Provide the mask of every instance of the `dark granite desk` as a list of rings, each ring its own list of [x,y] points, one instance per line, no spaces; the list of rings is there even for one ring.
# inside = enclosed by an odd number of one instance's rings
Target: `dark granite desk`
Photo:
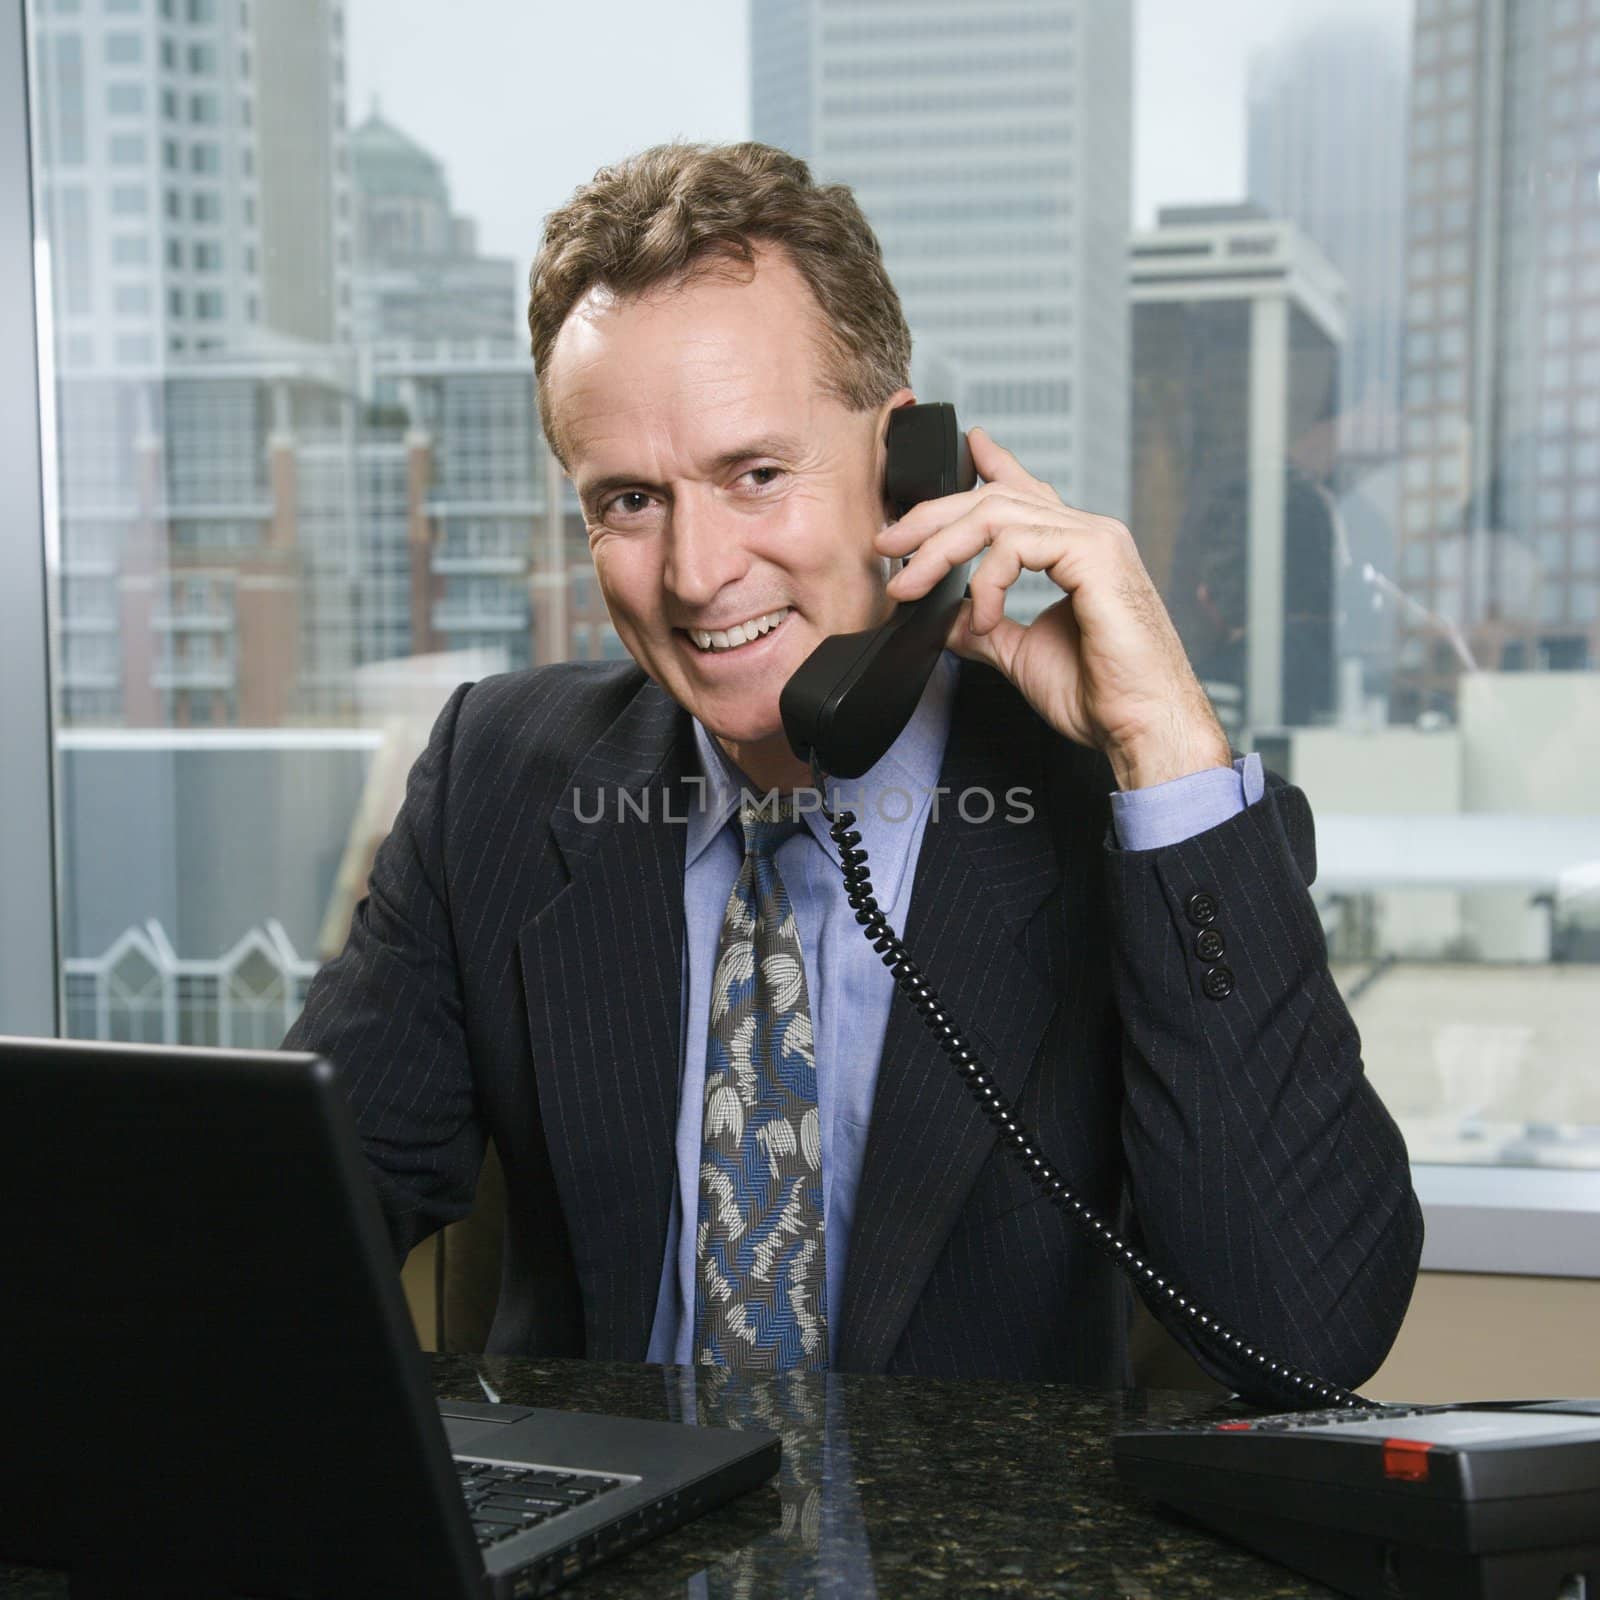
[[[1050,1597],[1054,1600],[1326,1600],[1327,1591],[1139,1503],[1111,1475],[1108,1438],[1121,1426],[1215,1412],[1216,1402],[1198,1395],[860,1377],[804,1377],[709,1386],[686,1369],[439,1356],[433,1371],[441,1396],[483,1399],[480,1375],[503,1401],[732,1425],[759,1423],[782,1433],[788,1470],[782,1485],[769,1485],[590,1575],[566,1592],[596,1600],[810,1597],[826,1600],[918,1600],[928,1596]],[[0,1568],[3,1600],[41,1600],[66,1594],[64,1577]]]

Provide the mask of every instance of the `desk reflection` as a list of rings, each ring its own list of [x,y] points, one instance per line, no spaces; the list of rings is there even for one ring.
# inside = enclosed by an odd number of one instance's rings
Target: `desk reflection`
[[[779,1479],[590,1574],[569,1590],[577,1600],[921,1600],[974,1596],[1079,1600],[1336,1600],[1332,1593],[1143,1504],[1114,1479],[1110,1460],[1110,1437],[1122,1426],[1222,1414],[1227,1408],[1199,1394],[815,1374],[761,1380],[684,1368],[552,1360],[452,1356],[431,1358],[433,1383],[441,1398],[497,1401],[733,1427],[766,1426],[784,1438],[784,1469]],[[68,1593],[66,1575],[0,1567],[0,1600],[59,1600]]]
[[[1228,1413],[1235,1409],[1199,1394],[806,1373],[766,1379],[676,1367],[439,1356],[434,1363],[438,1392],[456,1398],[484,1398],[480,1375],[500,1400],[778,1432],[785,1443],[780,1480],[592,1574],[574,1593],[621,1600],[684,1596],[686,1600],[913,1600],[974,1595],[1067,1600],[1333,1600],[1333,1593],[1151,1508],[1114,1480],[1109,1439],[1120,1427]]]

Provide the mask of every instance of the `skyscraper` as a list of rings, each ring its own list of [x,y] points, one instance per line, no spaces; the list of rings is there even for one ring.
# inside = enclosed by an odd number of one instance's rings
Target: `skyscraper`
[[[1341,358],[1340,452],[1356,471],[1375,458],[1391,458],[1398,451],[1401,314],[1404,263],[1405,201],[1406,40],[1400,27],[1373,17],[1324,17],[1293,33],[1251,62],[1247,143],[1247,196],[1269,215],[1294,222],[1340,272],[1347,286],[1347,338]]]
[[[1193,664],[1232,734],[1312,723],[1331,711],[1334,697],[1334,578],[1339,556],[1338,518],[1328,486],[1333,459],[1344,290],[1336,269],[1294,226],[1244,206],[1163,208],[1155,230],[1135,235],[1131,247],[1134,526],[1146,564],[1160,588]]]
[[[1388,694],[1395,650],[1393,607],[1366,576],[1369,570],[1391,580],[1395,574],[1395,528],[1399,515],[1402,304],[1404,295],[1406,71],[1407,36],[1401,7],[1387,17],[1326,15],[1301,24],[1251,62],[1247,142],[1248,196],[1269,214],[1292,221],[1337,266],[1347,286],[1346,341],[1341,354],[1338,447],[1334,482],[1349,556],[1336,573],[1336,652],[1366,696]]]
[[[966,425],[982,423],[1070,503],[1125,517],[1128,497],[1126,239],[1129,217],[1132,86],[1132,10],[1121,0],[1018,0],[983,8],[946,0],[751,0],[753,135],[808,159],[819,179],[850,184],[877,232],[916,341],[919,377],[934,368],[955,378],[959,392],[923,396],[956,401]],[[1024,619],[1057,591],[1044,579],[1024,574],[1010,609]]]
[[[169,356],[234,348],[265,327],[296,338],[326,342],[347,335],[350,249],[345,167],[341,8],[330,1],[117,0],[103,6],[35,8],[36,126],[40,204],[55,253],[52,296],[61,371],[153,371]]]
[[[475,222],[453,211],[445,172],[438,160],[374,109],[350,135],[355,210],[354,337],[362,345],[393,339],[489,339],[522,341],[522,296],[515,264],[508,258],[484,258],[477,253]]]
[[[1600,9],[1561,0],[1418,0],[1412,50],[1403,449],[1405,459],[1400,580],[1411,600],[1402,617],[1394,711],[1402,721],[1429,710],[1453,711],[1457,679],[1464,669],[1584,668],[1600,657],[1600,223]]]

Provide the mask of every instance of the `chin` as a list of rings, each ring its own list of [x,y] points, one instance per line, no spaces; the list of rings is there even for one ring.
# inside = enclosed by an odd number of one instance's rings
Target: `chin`
[[[769,708],[763,707],[760,714],[734,712],[720,715],[708,708],[704,711],[692,705],[688,707],[714,736],[725,743],[739,745],[756,745],[768,740],[784,738],[781,720],[775,695]]]

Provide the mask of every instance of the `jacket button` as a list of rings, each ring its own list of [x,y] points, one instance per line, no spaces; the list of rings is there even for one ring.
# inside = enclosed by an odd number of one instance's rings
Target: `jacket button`
[[[1230,969],[1219,964],[1208,969],[1204,975],[1202,985],[1205,994],[1213,1000],[1221,1000],[1230,995],[1234,988],[1234,979]]]
[[[1195,951],[1197,956],[1204,961],[1213,962],[1221,957],[1225,948],[1225,942],[1221,933],[1215,927],[1203,929],[1197,936],[1195,942]]]
[[[1215,921],[1217,914],[1217,906],[1215,898],[1209,893],[1202,891],[1191,894],[1186,901],[1185,913],[1191,924],[1197,927],[1204,927]]]

